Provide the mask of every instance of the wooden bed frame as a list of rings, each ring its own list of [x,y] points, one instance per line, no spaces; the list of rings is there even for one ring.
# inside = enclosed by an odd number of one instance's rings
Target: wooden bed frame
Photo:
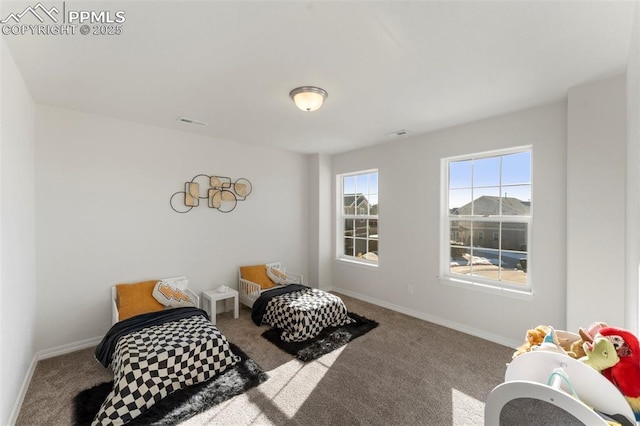
[[[238,272],[239,282],[238,288],[239,294],[239,302],[250,308],[252,308],[255,301],[264,290],[257,284],[243,278],[239,268]],[[303,284],[303,275],[296,273],[287,271],[286,274],[288,279],[297,284]],[[281,269],[281,262],[278,262],[265,263],[266,268],[273,267]]]

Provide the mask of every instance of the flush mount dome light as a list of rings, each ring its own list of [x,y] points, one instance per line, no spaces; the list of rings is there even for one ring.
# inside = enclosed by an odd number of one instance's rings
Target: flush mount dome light
[[[328,95],[326,91],[320,88],[312,86],[304,86],[293,89],[290,93],[290,96],[298,108],[303,111],[310,112],[319,109]]]

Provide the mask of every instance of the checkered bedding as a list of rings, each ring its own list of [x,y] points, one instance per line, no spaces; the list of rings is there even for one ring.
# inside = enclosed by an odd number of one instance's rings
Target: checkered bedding
[[[197,315],[143,328],[118,338],[111,362],[114,375],[114,387],[102,405],[92,425],[122,425],[138,416],[172,392],[190,385],[205,381],[238,362],[239,358],[232,352],[226,339],[205,315]]]
[[[267,292],[263,293],[254,306],[254,310],[261,305],[265,306],[260,323],[269,325],[282,330],[281,339],[287,342],[299,342],[315,337],[326,327],[346,325],[354,321],[348,315],[347,308],[339,297],[321,290],[299,285],[292,285],[284,287],[291,291],[280,291],[281,294],[271,295]],[[267,303],[257,303],[262,298],[268,298]]]

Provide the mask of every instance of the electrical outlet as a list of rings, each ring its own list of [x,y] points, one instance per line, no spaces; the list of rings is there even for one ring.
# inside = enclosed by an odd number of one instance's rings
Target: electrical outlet
[[[414,287],[413,285],[409,285],[408,284],[407,289],[408,294],[413,295],[414,293]]]

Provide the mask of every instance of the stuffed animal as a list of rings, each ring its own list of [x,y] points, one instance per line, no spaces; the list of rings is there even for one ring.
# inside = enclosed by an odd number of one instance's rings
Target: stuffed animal
[[[579,359],[587,355],[583,349],[584,343],[589,342],[589,343],[593,342],[594,337],[598,331],[602,328],[607,326],[607,324],[600,322],[593,322],[587,329],[583,328],[579,328],[578,333],[581,338],[571,343],[568,351],[569,355],[575,358]]]
[[[540,345],[543,341],[549,330],[549,326],[540,325],[532,329],[527,330],[524,343],[518,347],[512,356],[512,360],[513,359],[522,354],[530,351],[532,346]]]
[[[599,372],[611,367],[618,363],[620,359],[613,343],[609,338],[599,335],[591,342],[585,342],[583,350],[587,355],[578,360],[591,367]]]
[[[568,355],[567,351],[560,344],[554,328],[549,325],[548,331],[544,338],[542,343],[538,345],[533,345],[530,350],[542,351],[546,351],[558,353],[564,355]]]
[[[637,337],[627,330],[614,327],[605,327],[600,329],[596,337],[601,336],[607,337],[613,344],[619,357],[619,362],[603,371],[604,376],[612,382],[621,392],[629,403],[634,413],[636,420],[640,422],[640,344]]]

